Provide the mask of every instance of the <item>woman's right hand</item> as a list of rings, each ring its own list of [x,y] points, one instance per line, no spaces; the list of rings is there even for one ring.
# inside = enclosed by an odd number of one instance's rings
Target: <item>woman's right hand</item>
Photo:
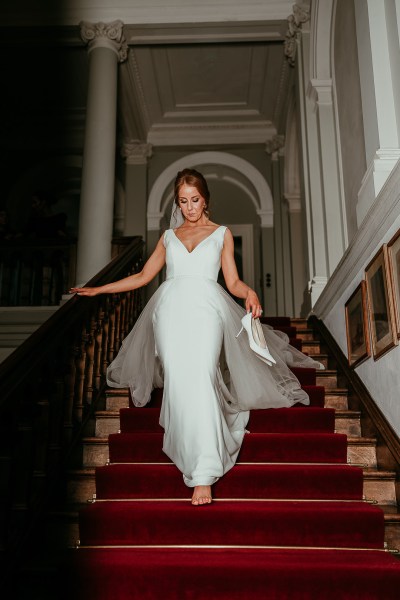
[[[87,287],[84,287],[80,288],[71,288],[68,293],[76,293],[77,295],[88,296],[95,296],[101,293],[100,288],[92,287],[94,288]]]

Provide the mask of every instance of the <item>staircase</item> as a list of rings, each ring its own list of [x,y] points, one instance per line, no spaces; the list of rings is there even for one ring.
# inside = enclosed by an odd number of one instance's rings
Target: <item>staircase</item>
[[[382,468],[377,457],[377,437],[364,430],[364,419],[357,400],[323,341],[305,320],[266,319],[271,325],[289,334],[292,343],[324,364],[327,370],[293,369],[312,400],[310,407],[252,411],[238,464],[213,487],[215,500],[211,506],[191,507],[190,490],[184,486],[181,474],[162,452],[162,430],[158,424],[161,392],[155,389],[150,406],[140,409],[132,407],[127,390],[107,390],[102,409],[96,413],[93,435],[83,440],[83,468],[69,471],[68,491],[70,506],[69,521],[73,521],[74,510],[79,509],[79,520],[69,528],[70,539],[81,540],[70,558],[74,584],[85,598],[94,596],[99,600],[113,598],[282,598],[339,598],[386,599],[397,598],[400,581],[400,561],[389,550],[400,549],[400,518],[397,508],[395,471]]]

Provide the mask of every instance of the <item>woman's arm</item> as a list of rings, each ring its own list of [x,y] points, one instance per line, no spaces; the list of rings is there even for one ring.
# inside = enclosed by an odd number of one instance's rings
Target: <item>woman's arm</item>
[[[141,272],[127,277],[118,281],[97,287],[90,288],[86,287],[78,288],[71,288],[70,293],[76,293],[83,296],[95,296],[99,294],[124,292],[136,289],[146,285],[158,274],[165,264],[165,249],[162,236],[158,242],[154,251],[146,262]]]
[[[239,278],[234,257],[234,242],[232,234],[229,229],[227,229],[224,238],[224,244],[221,256],[221,265],[226,285],[230,293],[239,298],[245,299],[246,312],[252,312],[253,317],[259,317],[262,313],[262,309],[257,294]]]

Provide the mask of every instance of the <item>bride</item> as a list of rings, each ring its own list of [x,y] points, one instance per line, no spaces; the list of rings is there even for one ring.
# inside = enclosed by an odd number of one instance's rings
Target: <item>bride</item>
[[[201,173],[193,169],[185,169],[178,173],[175,182],[173,220],[178,227],[165,231],[141,272],[118,281],[95,288],[72,288],[70,292],[85,296],[134,290],[149,283],[166,264],[167,268],[166,280],[150,299],[132,330],[123,343],[118,355],[108,368],[107,383],[114,387],[129,387],[135,406],[144,406],[149,400],[152,387],[164,387],[160,423],[164,430],[163,450],[181,471],[186,485],[193,488],[192,505],[209,504],[212,500],[211,486],[235,464],[245,433],[250,409],[287,407],[299,402],[308,405],[309,399],[288,366],[324,368],[288,344],[287,336],[258,323],[262,310],[257,294],[239,278],[234,258],[233,236],[229,229],[211,221],[209,217],[210,196],[206,180]],[[231,294],[245,301],[245,312],[216,281],[221,266],[227,288]],[[237,336],[243,320],[248,336]]]

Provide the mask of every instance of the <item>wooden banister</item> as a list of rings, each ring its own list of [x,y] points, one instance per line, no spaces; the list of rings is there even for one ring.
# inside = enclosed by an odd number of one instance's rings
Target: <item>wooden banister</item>
[[[52,491],[64,487],[55,484],[63,480],[63,474],[68,465],[68,460],[94,410],[105,381],[106,367],[118,351],[121,342],[133,325],[142,309],[142,291],[97,296],[92,298],[74,296],[67,302],[0,365],[0,489],[3,497],[0,503],[0,548],[7,554],[14,557]],[[142,266],[143,244],[141,238],[134,238],[129,245],[86,285],[95,286],[124,277],[140,270]]]

